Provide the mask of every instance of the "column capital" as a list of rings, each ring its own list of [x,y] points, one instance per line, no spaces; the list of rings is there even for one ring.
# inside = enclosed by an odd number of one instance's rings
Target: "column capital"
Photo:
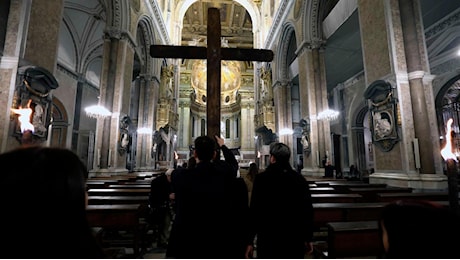
[[[123,30],[117,28],[111,27],[108,28],[104,30],[104,34],[103,36],[104,40],[110,40],[114,39],[121,40],[127,40],[133,49],[137,46],[136,41],[133,37],[129,31]]]

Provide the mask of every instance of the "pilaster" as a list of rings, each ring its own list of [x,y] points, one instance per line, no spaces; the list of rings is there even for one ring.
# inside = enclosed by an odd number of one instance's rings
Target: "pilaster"
[[[439,150],[437,131],[437,125],[435,119],[433,99],[431,87],[431,83],[424,82],[424,75],[429,74],[423,27],[421,20],[419,2],[410,0],[372,1],[358,0],[366,84],[366,87],[378,80],[384,80],[390,83],[394,90],[397,101],[397,117],[396,122],[398,129],[399,140],[390,151],[385,151],[373,145],[376,174],[370,176],[371,182],[388,181],[398,177],[397,183],[405,182],[405,185],[411,186],[428,187],[432,185],[426,182],[438,182],[442,184],[444,175],[431,178],[420,178],[419,174],[435,174],[438,167],[435,152]],[[417,138],[420,148],[421,168],[415,166],[414,142]]]

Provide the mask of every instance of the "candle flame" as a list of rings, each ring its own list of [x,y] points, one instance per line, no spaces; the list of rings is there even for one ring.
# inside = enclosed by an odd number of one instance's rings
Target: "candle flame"
[[[18,109],[11,108],[12,112],[19,115],[18,120],[20,124],[21,132],[23,133],[28,130],[34,132],[34,127],[32,123],[30,122],[33,111],[30,107],[31,101],[33,100],[29,100],[26,108],[22,108],[20,105]]]
[[[457,161],[457,159],[455,155],[452,151],[452,141],[451,134],[452,128],[451,126],[453,122],[453,119],[451,118],[447,121],[446,134],[446,142],[444,147],[441,151],[441,154],[444,159],[445,160],[452,159],[456,161]]]

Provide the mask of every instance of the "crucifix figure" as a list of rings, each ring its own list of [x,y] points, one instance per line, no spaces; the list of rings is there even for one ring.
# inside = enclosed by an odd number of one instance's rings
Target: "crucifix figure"
[[[155,58],[173,58],[196,59],[207,59],[207,120],[207,135],[213,137],[215,135],[220,136],[220,123],[221,119],[220,115],[221,107],[220,101],[221,89],[221,60],[256,61],[272,61],[274,56],[272,50],[254,49],[228,48],[221,48],[221,26],[219,9],[215,8],[208,8],[207,37],[207,47],[187,46],[176,46],[152,45],[150,49],[150,55]]]

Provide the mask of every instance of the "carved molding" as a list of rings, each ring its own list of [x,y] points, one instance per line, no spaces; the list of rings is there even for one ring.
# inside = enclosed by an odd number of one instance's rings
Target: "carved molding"
[[[158,5],[158,1],[153,0],[147,1],[149,0],[145,0],[145,1],[151,16],[155,18],[153,20],[159,35],[161,40],[161,44],[171,45],[171,41],[169,37],[168,31],[165,24],[160,7]]]
[[[266,39],[265,44],[265,49],[270,49],[274,44],[274,42],[278,37],[275,36],[278,34],[282,27],[282,22],[284,21],[290,10],[290,8],[294,3],[294,1],[282,1],[279,6],[274,19],[271,27]]]

